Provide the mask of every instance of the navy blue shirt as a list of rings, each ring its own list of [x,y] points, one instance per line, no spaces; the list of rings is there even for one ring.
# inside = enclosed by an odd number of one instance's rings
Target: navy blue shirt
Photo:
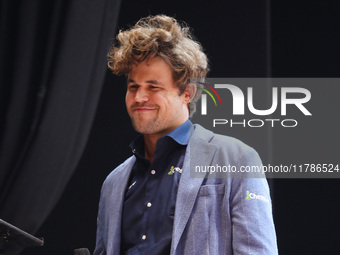
[[[155,255],[160,254],[170,254],[171,242],[176,199],[179,181],[181,174],[186,149],[190,135],[190,128],[191,122],[189,120],[168,134],[162,137],[157,141],[155,154],[153,163],[145,158],[145,153],[144,140],[142,135],[137,138],[130,146],[136,158],[132,171],[125,197],[122,218],[122,231],[121,254]]]

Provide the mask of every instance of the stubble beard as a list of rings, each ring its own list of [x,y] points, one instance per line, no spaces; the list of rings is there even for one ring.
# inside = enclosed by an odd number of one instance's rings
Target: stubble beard
[[[132,124],[135,130],[140,133],[145,134],[152,134],[157,133],[160,131],[160,127],[157,123],[157,118],[155,118],[151,120],[146,120],[144,121],[140,120],[136,120],[133,118],[131,118]]]
[[[158,113],[155,114],[157,115],[152,118],[148,119],[145,119],[138,117],[140,116],[136,116],[130,115],[130,116],[134,129],[138,132],[146,135],[160,133],[165,129],[162,124],[164,124],[164,119],[163,121],[159,119]]]

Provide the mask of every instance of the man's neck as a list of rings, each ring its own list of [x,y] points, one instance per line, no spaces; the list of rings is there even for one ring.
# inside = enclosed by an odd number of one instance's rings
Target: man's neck
[[[144,136],[145,154],[145,158],[149,160],[151,162],[153,162],[156,149],[156,145],[158,140],[165,135],[166,135],[174,130],[180,126],[179,124],[179,126],[165,133],[163,132],[155,134],[146,134],[142,135]],[[183,121],[183,123],[181,125],[185,123]]]
[[[151,162],[153,162],[154,158],[154,156],[156,148],[156,144],[158,140],[161,136],[160,136],[157,134],[153,135],[144,135],[145,153],[145,158],[149,160]]]

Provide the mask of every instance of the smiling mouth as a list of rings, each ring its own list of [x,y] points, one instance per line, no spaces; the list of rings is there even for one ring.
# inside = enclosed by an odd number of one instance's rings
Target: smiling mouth
[[[147,111],[151,111],[157,109],[155,108],[141,107],[136,107],[131,109],[134,111],[142,112]]]
[[[131,110],[134,112],[147,112],[155,110],[156,110],[159,108],[155,105],[147,105],[139,104],[135,104],[131,106]]]

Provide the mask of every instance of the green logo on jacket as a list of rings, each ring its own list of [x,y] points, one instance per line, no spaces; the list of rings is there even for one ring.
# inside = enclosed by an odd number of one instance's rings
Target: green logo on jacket
[[[270,202],[269,201],[266,197],[262,195],[258,195],[254,193],[250,193],[250,192],[251,191],[247,190],[246,200],[261,200],[266,202]]]
[[[169,170],[168,175],[172,175],[176,172],[182,173],[182,169],[178,167],[171,166],[170,171]]]

